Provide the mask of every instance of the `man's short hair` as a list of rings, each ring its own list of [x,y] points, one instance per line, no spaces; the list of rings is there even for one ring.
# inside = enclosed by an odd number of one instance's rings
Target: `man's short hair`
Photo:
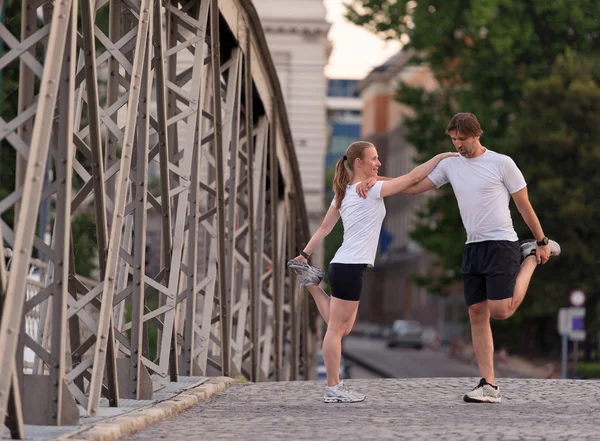
[[[448,125],[446,129],[446,134],[450,134],[451,131],[457,131],[465,136],[470,137],[474,137],[481,136],[483,132],[479,123],[475,115],[471,113],[457,113],[451,120]]]

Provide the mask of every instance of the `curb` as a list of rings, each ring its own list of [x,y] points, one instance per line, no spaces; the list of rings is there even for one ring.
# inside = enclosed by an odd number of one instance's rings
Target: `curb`
[[[395,376],[383,369],[382,369],[375,364],[367,361],[361,357],[357,357],[353,355],[343,352],[342,354],[344,358],[367,370],[368,370],[379,376],[383,378],[396,378]]]
[[[149,425],[169,419],[201,402],[209,399],[232,385],[241,383],[239,380],[227,377],[213,377],[207,382],[201,385],[184,391],[166,400],[133,411],[119,416],[83,426],[75,432],[55,438],[55,440],[66,441],[113,441],[145,429]]]

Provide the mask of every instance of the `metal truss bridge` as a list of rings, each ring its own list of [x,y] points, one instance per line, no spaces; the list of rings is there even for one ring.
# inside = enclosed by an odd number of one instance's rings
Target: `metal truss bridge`
[[[4,16],[0,24],[0,68],[6,89],[9,75],[16,77],[18,104],[0,118],[3,168],[12,154],[16,184],[0,202],[0,255],[0,307],[0,428],[7,424],[14,438],[23,438],[23,424],[56,425],[76,424],[81,409],[94,416],[102,404],[118,408],[120,399],[149,399],[154,392],[183,376],[242,376],[253,381],[308,379],[314,369],[315,315],[284,264],[308,238],[308,222],[296,157],[280,87],[257,13],[249,0],[22,0],[20,18]],[[85,277],[79,273],[78,237],[71,226],[80,214],[90,219],[88,233],[93,239],[97,271]],[[39,233],[38,220],[44,210],[49,213],[48,234]]]

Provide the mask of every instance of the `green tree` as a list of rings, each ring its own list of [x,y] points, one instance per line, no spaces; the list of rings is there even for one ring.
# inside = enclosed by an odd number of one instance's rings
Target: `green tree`
[[[398,99],[413,107],[417,115],[407,123],[409,140],[419,152],[419,161],[452,148],[443,129],[454,112],[464,111],[476,114],[485,130],[481,143],[493,150],[511,155],[522,170],[529,184],[533,204],[547,234],[562,240],[566,230],[585,241],[585,234],[564,213],[560,218],[557,205],[547,204],[551,182],[540,177],[544,170],[556,169],[556,179],[566,179],[568,171],[557,154],[544,158],[540,149],[519,148],[514,139],[522,134],[541,137],[562,134],[557,129],[564,124],[563,113],[551,115],[552,108],[563,108],[562,101],[571,86],[580,93],[583,101],[582,79],[574,83],[557,80],[557,74],[569,64],[556,58],[572,51],[577,53],[580,60],[587,60],[589,70],[597,69],[596,54],[600,48],[600,3],[594,0],[453,0],[418,2],[406,0],[353,0],[347,8],[347,19],[388,39],[398,39],[415,51],[415,62],[426,62],[441,86],[430,93],[403,87],[398,91]],[[458,209],[450,188],[437,193],[442,197],[430,199],[412,236],[425,247],[439,256],[441,267],[432,272],[424,282],[433,292],[444,293],[450,281],[460,279],[460,263],[464,240]],[[545,268],[542,276],[536,277],[527,301],[520,312],[526,321],[542,320],[555,326],[557,308],[563,305],[568,293],[566,280],[540,285],[546,279],[569,273],[571,282],[581,280],[585,271],[568,256],[550,264],[556,271]],[[596,127],[581,123],[577,126],[579,148],[591,152]],[[571,189],[576,194],[593,191],[593,170],[585,167]],[[572,216],[580,215],[586,219],[593,214],[592,207],[578,199],[560,199],[560,203],[568,206]],[[527,100],[542,85],[546,86],[545,112],[534,110]],[[589,244],[584,254],[597,262],[599,257]],[[531,237],[531,232],[517,225],[522,238]],[[535,295],[544,296],[548,301],[535,302]],[[575,207],[587,212],[584,216]],[[593,236],[589,240],[599,244]],[[564,248],[572,246],[568,240]],[[525,121],[531,121],[525,129]]]
[[[600,175],[596,172],[600,167],[600,71],[590,60],[568,51],[557,58],[549,76],[528,82],[524,90],[522,115],[511,127],[508,134],[507,153],[521,158],[520,167],[527,178],[532,204],[543,212],[543,226],[562,246],[562,253],[559,259],[551,259],[541,275],[532,279],[530,289],[533,295],[526,297],[522,308],[518,311],[517,320],[527,325],[526,321],[543,324],[542,328],[555,325],[557,308],[568,305],[567,294],[573,289],[577,288],[587,292],[590,299],[587,312],[588,352],[597,344],[597,337],[600,327],[597,311],[600,277],[597,267],[600,256],[599,244],[600,230],[597,220],[600,216],[600,199],[597,194],[600,183]],[[527,227],[518,215],[514,214],[516,228],[520,235],[526,235]]]
[[[76,257],[76,269],[80,275],[89,276],[96,267],[93,259],[96,253],[95,224],[93,216],[85,213],[74,216],[72,223],[72,231],[74,242],[74,250]],[[5,121],[10,121],[18,115],[19,60],[17,59],[0,71],[0,117]],[[5,140],[1,140],[0,145],[0,201],[15,190],[16,172],[16,153],[13,147]],[[4,2],[4,10],[1,16],[2,22],[13,36],[20,39],[21,29],[21,2]],[[100,10],[97,23],[104,30],[108,30],[108,6]],[[10,209],[1,217],[9,226],[13,227],[14,219],[14,210]],[[10,49],[0,38],[0,58]],[[43,63],[44,54],[40,47],[36,47],[36,56],[41,63]]]
[[[0,117],[6,121],[9,121],[17,116],[18,102],[18,82],[19,84],[18,62],[13,62],[0,71]],[[14,191],[16,177],[15,173],[16,155],[15,151],[7,141],[3,140],[0,143],[0,201]],[[21,6],[20,2],[3,2],[4,9],[1,14],[2,22],[9,31],[18,37],[20,33],[21,11]],[[11,226],[13,225],[13,209],[3,215],[3,219]],[[0,57],[2,57],[9,49],[3,41],[0,45]]]

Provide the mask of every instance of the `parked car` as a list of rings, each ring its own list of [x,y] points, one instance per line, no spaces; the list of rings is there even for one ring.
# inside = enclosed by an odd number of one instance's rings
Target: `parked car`
[[[423,349],[423,326],[418,321],[412,320],[396,320],[393,324],[390,333],[387,338],[387,346],[391,348],[399,346],[412,347],[416,349]]]
[[[317,354],[317,379],[324,382],[327,378],[323,355],[320,350]],[[340,362],[340,372],[339,370],[340,381],[345,379],[350,378],[350,364],[345,360],[342,355]]]

